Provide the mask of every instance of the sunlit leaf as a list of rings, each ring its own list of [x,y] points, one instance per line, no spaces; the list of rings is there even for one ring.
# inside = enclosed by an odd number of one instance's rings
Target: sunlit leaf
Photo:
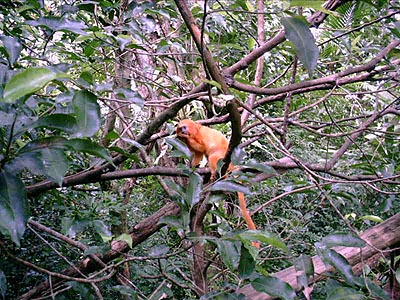
[[[235,192],[240,192],[244,194],[251,194],[251,192],[249,188],[233,181],[227,180],[222,180],[214,183],[210,188],[211,191],[216,191]]]
[[[287,17],[280,19],[285,29],[286,36],[288,40],[292,42],[295,48],[296,53],[299,59],[303,64],[305,68],[309,71],[310,77],[317,64],[319,53],[319,51],[314,38],[304,17]]]
[[[6,50],[8,55],[8,60],[11,66],[12,65],[13,65],[16,60],[18,59],[20,54],[22,50],[22,46],[18,39],[16,37],[3,35],[0,39],[2,40],[3,46]]]
[[[112,238],[112,234],[108,226],[101,220],[94,220],[92,223],[94,230],[102,237],[103,241],[108,241]]]
[[[29,215],[29,208],[24,184],[19,178],[5,171],[1,171],[0,174],[0,230],[2,234],[9,236],[16,245],[20,247],[20,241],[25,231],[27,222]]]
[[[122,234],[115,238],[115,240],[124,241],[128,244],[131,249],[133,247],[133,243],[132,236],[129,234],[125,233],[123,234]]]
[[[43,88],[47,84],[53,80],[59,78],[67,76],[62,73],[57,73],[47,68],[40,67],[38,68],[29,68],[13,76],[10,81],[6,85],[3,93],[4,101],[8,103],[11,103],[22,97],[33,93]]]
[[[297,6],[305,8],[312,8],[318,11],[325,12],[323,13],[329,14],[333,14],[337,16],[339,15],[339,14],[329,10],[328,10],[322,6],[326,2],[323,0],[290,0],[290,7],[297,7]]]
[[[291,300],[295,298],[296,294],[292,287],[286,282],[278,278],[269,276],[260,276],[251,282],[252,287],[257,291],[266,293],[272,296],[277,297],[284,300]]]
[[[239,241],[225,240],[219,240],[217,241],[216,242],[218,251],[223,262],[231,271],[233,271],[238,267],[239,263],[240,256],[241,250],[241,244]]]
[[[321,242],[327,246],[329,248],[337,246],[354,247],[360,247],[360,248],[365,246],[365,241],[353,234],[345,233],[336,233],[327,236],[322,239]]]
[[[95,134],[99,130],[101,123],[100,107],[97,102],[97,97],[93,94],[86,90],[82,90],[76,92],[73,98],[72,102],[76,117],[78,131],[74,135],[77,137],[89,137]]]
[[[73,32],[80,35],[87,35],[87,31],[83,31],[89,27],[83,22],[81,21],[76,21],[68,19],[65,17],[41,17],[36,20],[34,20],[26,21],[26,23],[32,26],[43,26],[48,28],[54,31],[68,31]]]
[[[279,237],[272,233],[266,231],[258,230],[248,230],[237,234],[235,235],[244,241],[259,241],[275,247],[280,249],[286,252],[288,251],[287,247],[285,244]]]
[[[380,216],[369,215],[365,215],[365,216],[360,217],[360,219],[365,220],[366,220],[374,222],[379,223],[383,222],[382,218],[378,217]]]
[[[187,148],[186,144],[179,140],[174,138],[164,138],[165,142],[175,148],[179,153],[178,155],[174,155],[174,157],[181,157],[182,155],[186,158],[190,159],[192,156],[192,154],[188,147]]]

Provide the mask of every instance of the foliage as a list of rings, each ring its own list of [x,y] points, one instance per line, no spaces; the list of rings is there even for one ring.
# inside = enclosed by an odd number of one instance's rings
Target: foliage
[[[247,287],[283,299],[295,299],[297,291],[272,273],[294,265],[299,286],[314,299],[389,299],[383,289],[389,265],[386,260],[375,270],[354,273],[351,264],[337,250],[337,246],[363,248],[366,243],[354,232],[360,232],[393,215],[400,209],[398,176],[400,168],[399,125],[399,53],[397,41],[400,35],[399,21],[395,18],[400,8],[395,1],[346,1],[332,11],[320,1],[196,1],[189,9],[200,30],[203,44],[212,54],[211,61],[195,47],[194,34],[185,25],[180,1],[53,1],[19,0],[5,2],[0,11],[0,299],[25,299],[30,291],[40,297],[50,296],[36,288],[50,277],[55,281],[50,294],[57,299],[158,299],[162,298],[243,299]],[[244,123],[242,150],[235,150],[231,158],[237,169],[212,183],[207,181],[207,170],[186,167],[192,153],[173,136],[176,120],[185,117],[196,119],[229,135],[230,127],[226,106],[233,99],[238,102]],[[245,230],[236,208],[235,192],[245,193],[258,230]],[[313,285],[314,268],[311,258],[314,254],[334,269],[324,282]],[[231,95],[221,95],[217,89],[225,90],[208,65],[213,64],[220,70]],[[88,267],[85,258],[98,254],[104,261]],[[59,274],[69,267],[72,275],[61,280]],[[255,240],[262,243],[260,251],[251,245]],[[398,269],[393,278],[400,278]]]

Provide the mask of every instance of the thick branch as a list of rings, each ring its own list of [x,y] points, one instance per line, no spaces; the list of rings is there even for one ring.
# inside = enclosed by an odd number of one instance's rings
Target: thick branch
[[[380,224],[373,227],[365,231],[360,237],[368,244],[362,248],[338,247],[333,249],[345,257],[352,266],[366,260],[381,251],[400,242],[400,212]],[[297,272],[293,266],[271,275],[287,282],[298,292],[301,288],[297,283],[296,276]],[[315,256],[312,258],[314,266],[314,276],[313,281],[316,282],[322,280],[328,271],[332,271],[332,267],[325,265],[319,257]],[[239,290],[239,292],[245,295],[247,299],[260,300],[275,299],[266,294],[255,291],[250,284]]]

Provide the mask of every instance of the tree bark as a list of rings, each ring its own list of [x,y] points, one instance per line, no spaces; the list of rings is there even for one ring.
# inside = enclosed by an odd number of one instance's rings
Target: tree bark
[[[400,242],[400,212],[380,224],[373,227],[365,231],[360,237],[366,242],[366,246],[362,248],[338,247],[333,248],[335,251],[344,256],[353,267],[373,256],[385,249]],[[271,275],[289,283],[297,292],[302,288],[297,284],[296,275],[297,272],[293,266]],[[330,266],[326,266],[319,257],[315,256],[312,259],[314,266],[314,272],[313,283],[321,280],[325,277],[324,274],[334,269]],[[247,285],[237,292],[246,295],[246,299],[259,300],[269,300],[276,299],[265,293],[257,292],[251,285]],[[377,257],[378,260],[381,256]]]

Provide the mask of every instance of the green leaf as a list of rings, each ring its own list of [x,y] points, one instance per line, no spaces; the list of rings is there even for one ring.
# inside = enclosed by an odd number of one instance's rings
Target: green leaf
[[[26,168],[34,174],[46,176],[49,179],[61,186],[66,172],[67,172],[69,164],[66,156],[64,152],[66,149],[66,139],[59,137],[51,137],[36,140],[29,143],[20,150],[15,160],[11,162],[7,169],[14,167],[16,172],[18,172],[24,168]]]
[[[119,96],[122,97],[130,102],[142,107],[144,106],[144,99],[136,92],[130,89],[124,88],[119,88],[114,90],[114,93]]]
[[[239,263],[240,256],[241,250],[241,243],[238,241],[226,240],[222,240],[220,239],[216,241],[218,251],[223,262],[230,270],[231,271],[233,271],[238,267]]]
[[[5,103],[13,103],[18,99],[22,97],[33,93],[41,89],[52,80],[62,77],[65,77],[65,74],[61,73],[57,73],[47,68],[41,67],[37,68],[29,68],[13,76],[10,80],[5,87],[3,95]]]
[[[97,102],[97,97],[93,94],[86,90],[82,90],[76,92],[73,98],[72,103],[76,116],[77,126],[78,130],[75,134],[76,137],[88,137],[93,135],[99,130],[101,123],[100,107]]]
[[[241,254],[238,268],[239,276],[243,279],[251,278],[249,277],[254,273],[255,269],[256,261],[252,255],[247,248],[242,246],[241,250]]]
[[[164,245],[159,245],[152,247],[149,254],[150,257],[159,257],[164,256],[169,252],[170,248],[168,246]]]
[[[77,152],[82,152],[90,154],[104,159],[112,163],[112,159],[107,150],[107,149],[92,141],[87,139],[81,139],[78,138],[74,139],[66,140],[65,145],[69,147],[73,150]]]
[[[378,286],[368,278],[366,277],[357,277],[356,280],[355,284],[360,287],[369,291],[370,294],[373,299],[389,300],[391,299],[390,295],[382,288]]]
[[[48,28],[54,31],[68,31],[73,32],[80,35],[87,35],[89,34],[83,30],[88,28],[89,27],[82,22],[83,21],[78,21],[70,20],[64,17],[60,18],[61,17],[41,17],[36,20],[32,20],[24,22],[32,26],[43,26]]]
[[[0,174],[0,230],[2,234],[10,236],[13,242],[18,246],[20,246],[20,241],[25,231],[27,222],[29,215],[29,209],[25,187],[22,181],[17,177],[6,171],[2,171]]]
[[[325,2],[325,0],[291,0],[290,3],[290,7],[298,7],[296,6],[307,8],[312,8],[318,11],[324,12],[326,14],[333,14],[338,16],[340,14],[338,14],[323,7],[323,5]]]
[[[199,202],[203,187],[203,179],[199,174],[195,173],[191,173],[189,177],[189,180],[188,185],[186,189],[186,200],[188,204],[192,207]]]
[[[310,256],[302,254],[302,255],[295,259],[294,265],[296,272],[296,274],[297,282],[300,286],[305,287],[309,286],[310,283],[309,278],[313,276],[314,274],[314,268],[312,260]]]
[[[5,298],[5,297],[7,289],[7,284],[6,277],[2,270],[0,270],[0,295],[4,300]]]
[[[215,182],[210,188],[209,187],[210,191],[216,191],[235,192],[240,192],[247,195],[251,194],[251,192],[249,188],[247,187],[232,181],[228,180],[223,180]]]
[[[165,142],[170,145],[177,150],[178,150],[179,154],[178,155],[174,155],[174,157],[180,157],[184,156],[185,158],[189,159],[192,157],[192,153],[186,145],[186,144],[179,140],[174,138],[164,138]]]
[[[40,155],[41,161],[43,165],[45,173],[43,174],[51,180],[55,182],[60,186],[62,186],[62,183],[69,166],[67,158],[64,152],[60,150],[49,148],[45,148],[40,150]]]
[[[128,244],[131,249],[132,249],[133,245],[133,241],[131,235],[126,233],[120,235],[114,240],[124,241]]]
[[[286,300],[291,300],[295,298],[296,294],[292,287],[286,282],[281,280],[281,279],[269,276],[260,276],[251,282],[252,287],[257,291],[266,293],[271,296]]]
[[[363,294],[356,290],[348,287],[339,286],[329,292],[327,296],[327,300],[359,300],[366,299],[366,298]]]
[[[266,231],[254,230],[249,230],[242,232],[235,235],[236,236],[241,240],[244,241],[259,241],[270,245],[280,249],[286,252],[288,251],[288,249],[284,242],[277,236],[274,234]]]
[[[34,123],[32,125],[33,128],[38,128],[43,127],[51,129],[57,129],[65,132],[71,134],[75,133],[78,129],[75,117],[69,114],[53,114],[45,116],[44,116],[40,118]]]
[[[107,225],[101,220],[94,220],[92,223],[94,229],[102,238],[102,240],[106,242],[107,241],[111,240],[112,236],[112,234]]]
[[[252,160],[250,161],[243,166],[254,169],[261,172],[265,174],[277,174],[276,170],[272,167],[261,163],[256,162],[255,160]]]
[[[366,215],[359,218],[362,220],[366,220],[378,223],[382,223],[383,222],[382,218],[378,217],[380,216],[368,215]]]
[[[16,60],[18,59],[20,54],[22,50],[22,46],[18,39],[16,37],[10,36],[3,36],[0,38],[2,42],[5,49],[6,49],[8,56],[8,60],[11,66],[12,65],[13,65]]]
[[[294,45],[295,50],[298,57],[308,71],[310,75],[316,67],[319,54],[318,48],[316,45],[315,40],[304,17],[286,17],[281,19],[281,23],[282,23],[285,29],[286,36],[290,42]]]
[[[360,248],[365,246],[365,241],[358,237],[352,234],[344,233],[337,233],[326,236],[320,241],[329,248],[331,248],[337,246],[354,247],[358,247]]]
[[[326,264],[333,266],[346,280],[349,285],[354,285],[356,281],[356,277],[355,277],[350,264],[348,262],[342,255],[333,250],[327,248],[324,244],[320,243],[316,243],[315,245],[318,255],[322,260]]]

